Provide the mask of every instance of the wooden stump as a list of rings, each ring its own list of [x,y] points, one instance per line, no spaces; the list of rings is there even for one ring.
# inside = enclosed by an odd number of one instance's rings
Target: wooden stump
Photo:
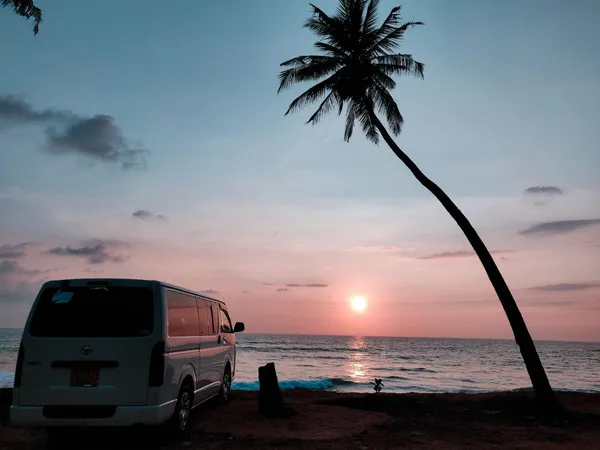
[[[282,393],[279,387],[277,375],[274,363],[269,363],[264,366],[259,367],[258,371],[260,388],[259,393],[259,413],[264,416],[269,418],[282,417],[286,415],[286,409],[284,405]]]

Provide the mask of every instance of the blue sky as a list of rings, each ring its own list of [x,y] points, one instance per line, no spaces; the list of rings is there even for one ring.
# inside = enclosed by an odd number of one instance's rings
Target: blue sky
[[[392,286],[395,266],[389,266],[390,278],[370,276],[362,258],[344,267],[342,248],[373,246],[402,246],[421,253],[441,253],[465,247],[459,230],[383,144],[376,148],[356,132],[350,144],[343,142],[343,121],[333,115],[315,127],[304,125],[312,109],[284,118],[283,113],[299,88],[276,95],[279,62],[299,54],[312,53],[313,36],[301,26],[310,13],[308,1],[184,1],[179,11],[166,2],[136,0],[93,2],[38,2],[45,15],[38,37],[32,37],[31,24],[4,9],[0,11],[1,96],[12,95],[38,113],[54,110],[86,118],[109,114],[131,149],[144,149],[145,169],[124,169],[118,161],[106,161],[76,153],[49,153],[43,123],[10,124],[0,116],[0,245],[34,241],[45,247],[76,245],[91,239],[134,241],[140,254],[155,255],[186,250],[196,259],[210,253],[215,270],[233,272],[226,276],[169,273],[170,281],[227,290],[235,304],[238,294],[270,276],[295,284],[295,275],[309,281],[329,277],[326,267],[337,267],[336,280],[359,279],[356,289],[381,293]],[[492,247],[524,250],[532,244],[516,236],[518,231],[536,223],[563,220],[594,220],[600,217],[599,197],[600,139],[600,60],[595,56],[600,45],[597,23],[600,5],[596,0],[558,1],[430,1],[403,1],[404,18],[424,21],[426,26],[409,30],[402,49],[426,64],[425,79],[401,79],[394,94],[407,123],[398,142],[415,161],[459,203]],[[598,270],[568,272],[558,261],[549,276],[532,276],[530,283],[596,282]],[[558,255],[581,254],[575,265],[599,257],[597,246],[572,247],[596,239],[595,226],[586,227],[588,233],[574,244],[555,240]],[[129,261],[107,263],[105,272],[162,277],[160,267],[142,269]],[[533,201],[523,190],[536,185],[560,187],[562,194]],[[166,220],[135,220],[131,214],[138,209],[166,216]],[[282,262],[259,273],[250,269],[256,259]],[[68,265],[55,275],[81,275],[81,265]],[[38,271],[54,269],[53,261],[31,261]],[[534,274],[543,262],[530,255],[526,266]],[[326,12],[334,12],[336,1],[316,1]],[[26,307],[19,306],[10,320],[21,321]],[[381,1],[381,17],[397,3]],[[354,287],[326,294],[338,298]],[[539,319],[541,329],[549,330],[551,321]],[[371,269],[387,263],[377,258]],[[275,329],[265,321],[261,329]],[[298,257],[298,247],[309,253]]]

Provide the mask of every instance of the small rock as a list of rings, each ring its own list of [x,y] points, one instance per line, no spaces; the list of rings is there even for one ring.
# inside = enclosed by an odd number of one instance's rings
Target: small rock
[[[422,433],[415,431],[413,431],[409,433],[410,436],[415,437],[419,437],[423,435]]]

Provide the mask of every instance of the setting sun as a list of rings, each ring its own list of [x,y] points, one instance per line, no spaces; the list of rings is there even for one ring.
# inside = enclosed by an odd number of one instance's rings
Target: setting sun
[[[367,301],[365,297],[361,296],[355,296],[350,299],[350,305],[352,310],[360,313],[365,311],[367,307]]]

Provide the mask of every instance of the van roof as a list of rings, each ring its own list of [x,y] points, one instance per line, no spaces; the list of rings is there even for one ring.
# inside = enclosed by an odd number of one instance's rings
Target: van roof
[[[206,294],[157,280],[141,279],[115,278],[76,278],[72,279],[61,279],[46,281],[41,288],[60,286],[62,283],[67,282],[71,285],[75,286],[96,285],[108,284],[117,285],[151,286],[157,284],[169,288],[177,290],[208,299],[226,305],[223,301]]]

